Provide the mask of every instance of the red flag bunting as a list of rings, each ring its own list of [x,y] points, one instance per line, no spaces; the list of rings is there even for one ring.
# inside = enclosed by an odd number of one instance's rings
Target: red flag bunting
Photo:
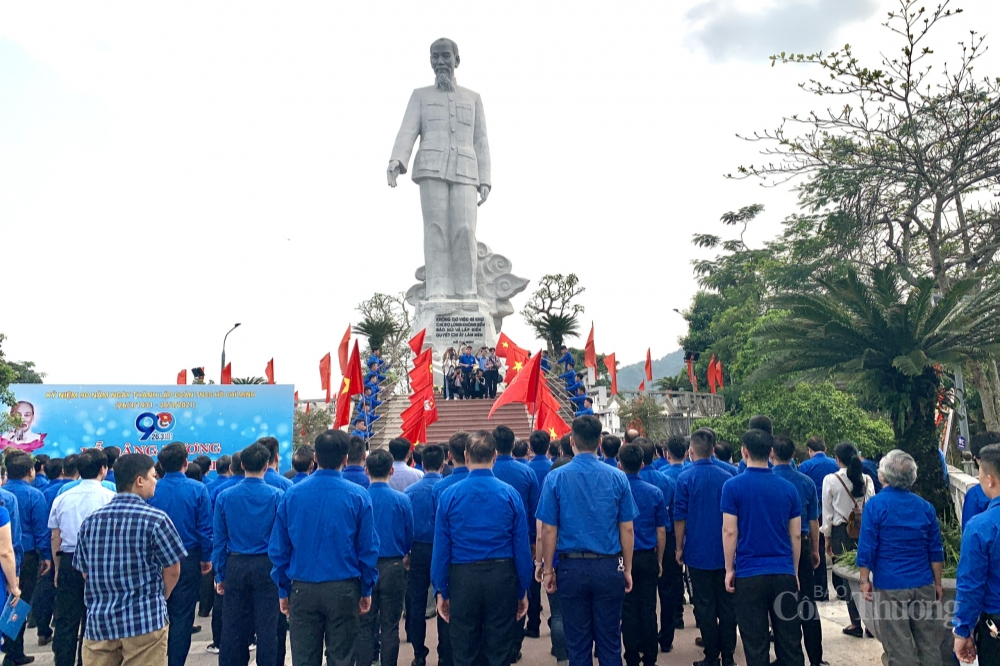
[[[692,359],[688,359],[686,362],[689,380],[692,386],[694,392],[698,392],[697,378],[694,372]]]
[[[528,352],[514,346],[508,347],[506,359],[507,371],[504,378],[504,383],[509,386],[524,366],[528,361]]]
[[[232,373],[231,362],[223,368],[221,375],[220,383],[226,385],[231,383]]]
[[[611,396],[617,395],[618,391],[617,380],[617,366],[615,353],[611,353],[604,358],[604,364],[610,375],[611,389]]]
[[[716,391],[716,372],[715,368],[716,364],[716,360],[714,354],[713,354],[708,365],[707,374],[707,380],[710,393],[714,394]]]
[[[351,400],[350,385],[350,379],[347,377],[343,377],[341,383],[340,389],[337,396],[336,408],[333,428],[338,428],[350,424],[350,415],[353,404]]]
[[[558,413],[558,402],[554,409],[548,400],[543,399],[540,403],[538,409],[536,423],[537,428],[548,432],[552,441],[570,432],[570,428]]]
[[[585,347],[584,362],[584,366],[587,368],[593,368],[596,374],[597,368],[596,351],[594,339],[594,326],[592,322],[592,327],[588,336]]]
[[[338,347],[338,356],[340,369],[342,376],[346,376],[349,352],[349,348],[351,335],[351,326],[349,324],[345,333]]]
[[[409,341],[409,346],[415,356],[420,354],[422,352],[426,333],[426,328],[423,329],[412,338]]]
[[[426,424],[422,418],[413,423],[409,429],[404,430],[403,437],[411,442],[411,448],[421,444],[426,443]]]
[[[321,388],[326,391],[326,402],[329,403],[331,398],[331,354],[327,353],[321,360],[319,366],[319,370],[321,378]]]
[[[512,348],[518,350],[524,351],[509,338],[505,333],[501,332],[498,338],[496,349],[496,355],[501,358],[506,358],[509,350]],[[527,355],[525,351],[525,356]]]
[[[272,358],[267,364],[265,371],[265,375],[267,379],[267,384],[275,384],[274,373],[274,359]]]
[[[177,374],[177,379],[176,383],[179,385],[187,385],[187,371],[188,370],[184,369]]]
[[[645,366],[645,375],[647,381],[652,381],[653,377],[652,372],[652,368],[651,353],[648,347],[647,352]]]
[[[532,356],[495,401],[487,418],[492,419],[494,413],[502,405],[512,403],[532,404],[537,402],[539,394],[539,386],[544,384],[544,380],[540,379],[540,367],[541,352]]]
[[[725,387],[723,375],[723,370],[722,363],[721,359],[716,361],[715,375],[715,379],[718,389],[722,389]]]
[[[644,392],[645,390],[645,380],[643,380],[640,384],[638,388],[639,393],[640,392]]]
[[[353,348],[351,352],[345,377],[348,381],[347,386],[351,395],[363,394],[364,390],[364,382],[360,358],[358,341],[356,339]]]

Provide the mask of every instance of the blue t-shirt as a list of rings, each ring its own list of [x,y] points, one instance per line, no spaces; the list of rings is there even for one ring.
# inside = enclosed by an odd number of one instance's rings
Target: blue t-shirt
[[[723,485],[734,476],[713,464],[710,459],[701,459],[687,466],[678,477],[673,509],[674,522],[686,521],[683,559],[689,567],[702,570],[721,570],[725,568],[725,562],[722,541],[722,512],[720,507]]]
[[[721,505],[722,513],[737,516],[738,534],[735,566],[736,578],[745,578],[764,575],[796,575],[797,563],[793,561],[793,552],[788,522],[801,516],[801,500],[795,486],[775,474],[768,468],[748,467],[745,473],[734,477],[725,483],[722,492]]]
[[[835,460],[829,457],[824,452],[820,452],[813,455],[810,459],[805,461],[799,466],[798,471],[805,474],[811,478],[816,486],[818,496],[821,500],[822,489],[824,480],[827,475],[838,473],[839,467]]]
[[[805,536],[810,534],[809,521],[818,520],[821,510],[813,481],[807,476],[792,469],[791,464],[780,464],[773,466],[772,471],[777,475],[793,484],[799,493],[801,502],[802,522],[802,534]]]
[[[985,511],[989,504],[989,500],[986,496],[980,485],[977,484],[970,488],[966,494],[963,506],[962,519],[962,525],[963,531],[971,519]]]
[[[960,560],[957,573],[956,592],[956,608],[953,620],[956,635],[969,637],[979,621],[982,613],[995,614],[1000,613],[1000,497],[991,500],[986,511],[971,519],[963,532]]]
[[[667,523],[666,507],[662,493],[657,487],[642,480],[638,474],[627,474],[633,499],[638,510],[638,517],[633,521],[634,541],[634,551],[653,550],[657,547],[657,534],[658,528],[665,528]]]

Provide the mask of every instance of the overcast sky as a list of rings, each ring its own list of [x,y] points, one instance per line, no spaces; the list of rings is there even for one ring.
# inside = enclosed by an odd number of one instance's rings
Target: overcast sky
[[[217,380],[223,334],[240,321],[226,348],[235,376],[259,375],[274,356],[278,383],[295,383],[305,398],[319,395],[318,360],[336,346],[358,303],[375,292],[405,292],[423,260],[418,188],[404,175],[395,191],[386,186],[385,169],[410,91],[432,83],[427,48],[436,37],[449,36],[460,45],[459,84],[481,93],[488,122],[494,189],[479,213],[478,238],[513,261],[514,272],[535,281],[545,273],[576,273],[585,287],[582,335],[595,321],[597,349],[627,364],[675,350],[686,323],[672,309],[685,309],[696,287],[689,262],[700,255],[689,243],[694,232],[726,233],[719,215],[754,202],[768,207],[748,236],[752,245],[774,234],[795,205],[791,193],[723,179],[739,165],[760,160],[736,135],[775,126],[782,115],[816,109],[818,101],[796,88],[809,69],[769,65],[769,52],[830,50],[848,41],[866,55],[894,45],[878,25],[895,0],[716,0],[657,2],[368,2],[358,3],[120,2],[56,3],[27,0],[0,4],[0,219],[7,294],[0,318],[8,358],[35,361],[50,383],[172,383],[179,369],[202,365]],[[970,27],[997,25],[1000,9],[986,0],[971,0],[935,46],[947,53]],[[540,348],[518,313],[506,319],[504,330],[522,346]],[[977,71],[999,73],[993,57]],[[514,301],[519,311],[533,287]]]

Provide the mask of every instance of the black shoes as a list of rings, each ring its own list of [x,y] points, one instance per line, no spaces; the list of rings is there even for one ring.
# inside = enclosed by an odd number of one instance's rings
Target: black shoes
[[[526,628],[524,631],[524,636],[528,638],[539,638],[540,634],[539,629],[530,629]]]
[[[38,636],[38,646],[44,646],[50,644],[53,639],[53,635],[47,636]]]
[[[854,626],[852,627],[845,627],[842,632],[843,634],[857,638],[862,638],[864,635],[864,629],[860,626]]]

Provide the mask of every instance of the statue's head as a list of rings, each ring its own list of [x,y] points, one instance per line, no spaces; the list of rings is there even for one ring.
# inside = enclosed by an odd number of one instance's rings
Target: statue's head
[[[460,59],[457,44],[452,40],[445,38],[441,38],[432,43],[430,50],[430,62],[436,76],[436,86],[446,90],[453,90],[455,84],[454,71],[460,63]]]

